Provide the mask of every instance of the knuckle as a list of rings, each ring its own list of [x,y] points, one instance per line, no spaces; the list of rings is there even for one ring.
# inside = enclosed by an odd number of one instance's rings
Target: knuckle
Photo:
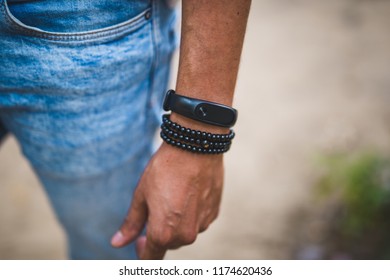
[[[218,208],[215,212],[216,213],[213,213],[211,220],[211,222],[215,221],[218,217],[219,216],[219,212],[220,212]]]
[[[182,243],[187,245],[190,244],[194,243],[197,237],[197,232],[195,231],[190,231],[186,232],[182,234],[180,240],[181,238]]]
[[[164,232],[166,233],[162,233],[154,235],[151,237],[151,241],[156,245],[160,247],[168,247],[170,243],[172,243],[173,238],[173,234],[170,232]]]
[[[206,231],[208,229],[209,225],[210,224],[203,224],[202,226],[201,224],[199,231],[202,232]]]

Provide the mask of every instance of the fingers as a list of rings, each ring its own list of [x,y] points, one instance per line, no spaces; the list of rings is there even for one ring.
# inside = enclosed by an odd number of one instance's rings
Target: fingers
[[[167,250],[172,249],[176,249],[184,245],[188,245],[194,242],[197,236],[198,231],[197,231],[195,225],[191,231],[190,227],[181,225],[177,227],[168,227],[164,226],[161,222],[157,222],[152,218],[148,223],[147,232],[147,236],[142,236],[137,239],[136,246],[138,255],[140,259],[145,260],[158,260],[163,258]]]
[[[111,245],[115,247],[122,247],[128,244],[133,241],[138,237],[142,230],[146,222],[147,216],[147,208],[145,200],[141,192],[136,190],[134,194],[133,200],[127,216],[119,231],[113,236],[111,241]]]
[[[201,233],[207,230],[212,223],[216,220],[219,214],[219,207],[218,207],[211,209],[208,211],[203,212],[201,216],[200,216],[198,228],[199,233]]]
[[[144,252],[146,245],[146,236],[142,235],[143,236],[138,237],[136,241],[136,251],[138,256],[142,256],[144,253]]]
[[[163,259],[164,256],[167,250],[168,249],[163,246],[160,246],[155,244],[151,241],[147,239],[146,238],[146,243],[143,252],[140,252],[140,259],[145,260],[159,260]]]

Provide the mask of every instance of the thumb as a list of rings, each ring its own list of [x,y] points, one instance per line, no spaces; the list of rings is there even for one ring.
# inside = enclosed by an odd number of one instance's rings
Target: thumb
[[[126,245],[135,240],[142,230],[146,222],[147,216],[147,209],[145,200],[141,192],[136,190],[134,194],[133,200],[127,216],[119,231],[115,233],[111,240],[111,245],[114,247],[122,247]]]

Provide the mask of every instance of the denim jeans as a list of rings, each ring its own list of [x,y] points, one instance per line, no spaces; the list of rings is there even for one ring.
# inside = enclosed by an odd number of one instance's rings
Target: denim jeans
[[[122,223],[131,201],[133,192],[145,166],[152,154],[153,135],[159,123],[162,97],[167,85],[171,56],[177,42],[174,32],[176,13],[164,0],[85,0],[81,1],[59,0],[39,0],[24,2],[0,0],[0,138],[10,132],[16,137],[23,153],[30,163],[45,189],[55,212],[67,235],[70,258],[78,259],[137,259],[134,244],[121,249],[115,249],[110,246],[110,239]]]

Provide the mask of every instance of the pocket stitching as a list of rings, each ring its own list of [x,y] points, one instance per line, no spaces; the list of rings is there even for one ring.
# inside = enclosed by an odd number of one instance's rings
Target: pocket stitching
[[[87,31],[83,32],[65,33],[58,33],[41,30],[31,29],[34,27],[25,26],[21,25],[11,17],[12,15],[7,9],[5,2],[3,0],[3,4],[0,6],[3,14],[10,28],[16,29],[20,31],[24,34],[55,41],[89,41],[95,39],[99,39],[107,37],[121,33],[130,32],[136,29],[146,23],[150,20],[145,18],[146,13],[150,13],[151,9],[152,8],[148,8],[136,16],[124,22],[111,26],[95,30]]]

